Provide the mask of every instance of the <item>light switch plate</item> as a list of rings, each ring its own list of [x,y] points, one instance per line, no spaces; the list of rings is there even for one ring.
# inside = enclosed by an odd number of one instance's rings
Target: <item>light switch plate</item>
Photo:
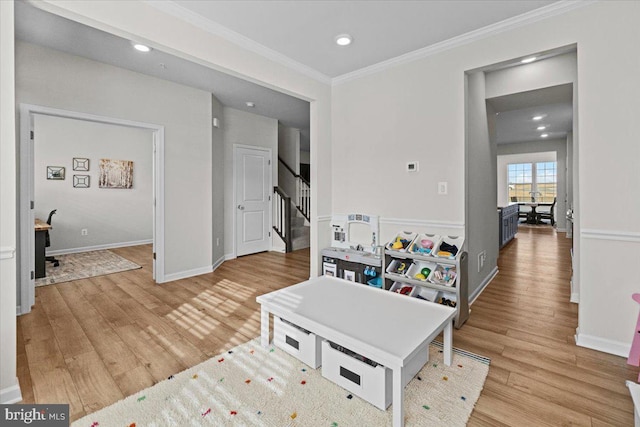
[[[446,182],[438,182],[438,194],[440,195],[444,195],[448,194],[448,183]]]

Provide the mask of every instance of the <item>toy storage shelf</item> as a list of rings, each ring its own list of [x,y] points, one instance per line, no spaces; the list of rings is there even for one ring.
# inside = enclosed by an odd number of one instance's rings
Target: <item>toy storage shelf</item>
[[[468,280],[466,275],[468,258],[466,252],[460,252],[455,259],[445,258],[417,254],[406,251],[398,251],[385,248],[383,258],[383,263],[382,276],[384,280],[384,289],[388,291],[394,282],[403,283],[449,294],[455,294],[457,312],[454,321],[455,326],[458,330],[469,317],[468,296]],[[409,260],[413,262],[419,261],[444,266],[451,266],[456,268],[456,277],[451,286],[435,284],[426,280],[421,280],[405,276],[407,275],[390,272],[386,272],[390,264],[399,260]],[[424,303],[430,304],[438,303],[424,300]]]

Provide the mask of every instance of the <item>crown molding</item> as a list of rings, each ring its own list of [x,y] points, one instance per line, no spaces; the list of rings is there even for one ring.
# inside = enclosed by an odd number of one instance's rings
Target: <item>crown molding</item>
[[[596,2],[598,0],[562,0],[544,7],[510,18],[452,38],[369,66],[332,78],[332,86],[336,86],[362,77],[380,72],[384,70],[425,58],[430,56],[504,32],[564,13]]]
[[[321,83],[331,85],[332,78],[314,69],[294,60],[255,41],[206,18],[181,6],[170,0],[164,1],[143,0],[143,2],[163,12],[185,21],[205,31],[225,39],[243,48],[300,73]]]

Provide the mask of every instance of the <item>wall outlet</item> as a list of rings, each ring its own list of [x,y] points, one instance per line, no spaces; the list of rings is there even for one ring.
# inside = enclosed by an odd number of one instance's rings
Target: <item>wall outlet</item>
[[[438,182],[438,194],[441,195],[446,195],[448,192],[448,183],[446,182]]]
[[[85,229],[81,229],[81,236],[87,236],[88,234],[88,229],[84,228]]]
[[[486,259],[486,251],[483,251],[478,254],[478,272],[482,272],[481,271],[484,267],[484,266]]]

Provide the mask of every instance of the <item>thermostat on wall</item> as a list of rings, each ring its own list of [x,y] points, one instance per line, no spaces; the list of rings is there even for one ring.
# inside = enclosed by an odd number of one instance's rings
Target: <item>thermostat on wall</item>
[[[418,171],[418,162],[416,161],[414,162],[408,162],[407,165],[407,172],[414,172]]]

